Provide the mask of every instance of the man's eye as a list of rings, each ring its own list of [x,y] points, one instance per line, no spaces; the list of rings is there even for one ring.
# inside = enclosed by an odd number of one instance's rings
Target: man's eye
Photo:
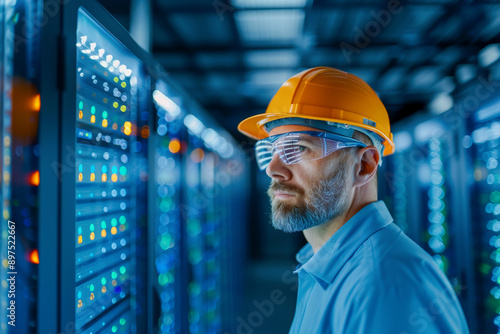
[[[299,152],[303,152],[307,150],[307,147],[299,145],[298,144],[297,148]]]

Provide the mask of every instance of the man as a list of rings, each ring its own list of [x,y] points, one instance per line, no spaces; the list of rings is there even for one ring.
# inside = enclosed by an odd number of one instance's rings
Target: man
[[[384,203],[377,200],[377,170],[382,157],[394,153],[394,147],[387,111],[374,91],[361,78],[329,67],[318,67],[297,74],[284,83],[271,101],[265,114],[256,115],[241,122],[238,129],[247,136],[258,140],[255,150],[258,165],[272,180],[268,193],[272,204],[272,223],[275,228],[288,232],[303,231],[308,243],[297,255],[299,284],[297,305],[290,333],[296,334],[357,333],[404,334],[469,333],[465,318],[457,298],[446,277],[427,253],[405,235],[394,222]]]

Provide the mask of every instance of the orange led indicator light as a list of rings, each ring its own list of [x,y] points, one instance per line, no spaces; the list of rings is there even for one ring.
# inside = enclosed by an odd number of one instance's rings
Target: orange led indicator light
[[[106,287],[104,286],[103,285],[101,290],[103,294],[104,293],[106,292]]]
[[[91,232],[90,237],[91,240],[94,240],[95,238],[95,233],[93,232]]]
[[[117,232],[117,229],[114,225],[111,229],[111,232],[114,236]]]
[[[30,253],[29,260],[30,262],[35,264],[39,264],[39,256],[38,251],[39,250],[35,249]]]
[[[78,238],[78,243],[81,244],[83,242],[82,235],[79,235]]]
[[[106,231],[104,228],[101,232],[101,237],[104,237],[102,238],[106,237]]]
[[[36,171],[32,173],[29,178],[29,184],[33,186],[39,186],[40,180],[40,178],[39,171]]]
[[[117,182],[118,179],[117,174],[112,174],[112,177],[111,178],[113,182]]]
[[[91,173],[90,177],[90,181],[93,181],[91,182],[95,181],[95,173]]]
[[[40,95],[41,94],[37,94],[34,98],[32,104],[33,111],[38,112],[40,111],[41,104]]]
[[[150,131],[149,126],[146,125],[141,128],[141,137],[145,139],[149,137],[150,135]]]
[[[81,109],[79,112],[79,119],[82,119],[83,117],[83,113]]]
[[[107,180],[107,174],[102,174],[101,178],[102,182],[106,182]]]
[[[90,296],[90,300],[93,300],[95,296],[94,297],[94,293],[91,293]]]
[[[78,303],[78,307],[82,307],[83,304],[81,299],[80,301],[79,299]]]
[[[79,181],[82,181],[83,179],[83,174],[81,173],[79,173],[78,177]]]
[[[103,119],[102,124],[103,127],[107,127],[108,126],[108,122],[107,119]]]
[[[95,115],[91,115],[90,121],[92,122],[90,123],[95,123]]]
[[[180,141],[177,139],[172,139],[169,144],[169,151],[174,154],[179,152],[181,147]]]

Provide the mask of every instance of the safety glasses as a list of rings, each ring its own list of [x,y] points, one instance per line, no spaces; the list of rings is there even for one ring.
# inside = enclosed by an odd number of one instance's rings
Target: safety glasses
[[[306,131],[298,131],[272,136],[258,141],[255,146],[255,152],[258,166],[260,170],[265,170],[271,161],[276,152],[282,161],[287,165],[296,164],[305,161],[310,161],[322,158],[340,149],[350,147],[366,147],[367,145],[358,140],[326,132]]]

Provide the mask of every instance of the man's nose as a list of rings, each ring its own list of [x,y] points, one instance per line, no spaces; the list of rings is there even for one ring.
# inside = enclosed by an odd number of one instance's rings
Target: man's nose
[[[291,172],[287,165],[283,162],[279,155],[279,153],[275,151],[269,164],[266,169],[266,174],[270,177],[277,180],[284,181],[289,180],[292,176]]]

